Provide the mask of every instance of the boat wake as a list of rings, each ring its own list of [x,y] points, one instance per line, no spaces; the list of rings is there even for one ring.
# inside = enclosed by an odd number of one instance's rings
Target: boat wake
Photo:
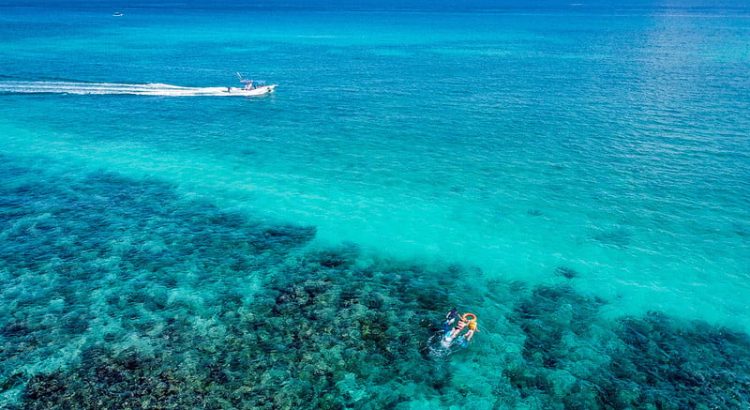
[[[106,83],[69,82],[61,81],[0,81],[0,93],[13,94],[62,94],[85,95],[131,95],[177,97],[193,97],[210,96],[214,97],[241,96],[246,96],[249,94],[240,92],[239,88],[217,87],[188,87],[157,83],[138,84]]]

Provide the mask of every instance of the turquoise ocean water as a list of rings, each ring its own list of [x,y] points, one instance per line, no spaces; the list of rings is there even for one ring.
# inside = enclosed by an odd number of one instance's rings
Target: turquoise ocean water
[[[284,6],[178,4],[78,5],[4,2],[0,10],[0,408],[109,407],[302,408],[686,408],[739,408],[750,406],[750,84],[750,9],[741,2],[712,5],[664,2],[615,7],[599,4],[437,6]],[[138,83],[199,87],[236,85],[235,71],[279,85],[275,94],[257,99],[120,95]],[[469,347],[446,358],[431,354],[427,340],[452,305],[479,314],[480,332]]]

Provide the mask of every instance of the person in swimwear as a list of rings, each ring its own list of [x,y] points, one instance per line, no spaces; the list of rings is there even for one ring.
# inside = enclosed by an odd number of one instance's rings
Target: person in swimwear
[[[464,319],[464,316],[460,316],[458,322],[454,328],[452,329],[450,333],[446,333],[446,336],[442,339],[442,344],[444,348],[448,348],[453,342],[456,337],[461,333],[468,323],[468,321]]]
[[[460,316],[459,321],[449,334],[446,335],[442,342],[442,345],[447,348],[453,343],[455,338],[458,342],[462,347],[466,347],[473,337],[476,332],[478,332],[477,319],[476,315],[471,313],[467,313]],[[463,335],[459,336],[460,334],[466,327],[469,330]]]
[[[464,340],[468,343],[472,338],[476,332],[479,332],[477,325],[477,321],[478,320],[474,319],[469,321],[467,325],[469,330],[467,332],[464,336]]]
[[[451,340],[451,341],[461,333],[468,323],[462,316],[449,335],[448,339]]]
[[[459,315],[456,307],[453,307],[447,314],[445,318],[445,320],[443,324],[443,331],[448,332],[459,317]]]

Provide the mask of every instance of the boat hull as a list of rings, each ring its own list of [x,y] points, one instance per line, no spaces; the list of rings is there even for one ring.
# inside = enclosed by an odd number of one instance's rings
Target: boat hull
[[[260,96],[272,93],[275,91],[276,85],[269,85],[265,86],[260,86],[256,88],[252,89],[248,89],[233,87],[228,88],[225,92],[227,95],[242,96]]]

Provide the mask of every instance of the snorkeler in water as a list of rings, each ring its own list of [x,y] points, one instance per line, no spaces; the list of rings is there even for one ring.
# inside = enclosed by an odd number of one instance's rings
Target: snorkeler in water
[[[453,307],[447,314],[443,323],[443,331],[448,332],[459,317],[459,315],[456,307]]]
[[[476,332],[480,332],[477,326],[477,321],[475,316],[474,319],[469,321],[467,326],[469,330],[467,332],[464,336],[464,340],[468,343],[472,338]]]
[[[456,325],[450,332],[446,332],[445,336],[442,341],[442,345],[447,348],[452,344],[454,340],[461,332],[467,325],[467,321],[464,320],[463,317],[459,317],[459,319]]]
[[[442,342],[443,347],[449,347],[456,340],[462,347],[466,347],[473,337],[475,333],[479,331],[477,325],[477,316],[472,313],[465,313],[459,317],[458,323],[456,325],[450,332],[445,335]],[[463,335],[459,336],[463,330],[468,327],[468,331]]]

